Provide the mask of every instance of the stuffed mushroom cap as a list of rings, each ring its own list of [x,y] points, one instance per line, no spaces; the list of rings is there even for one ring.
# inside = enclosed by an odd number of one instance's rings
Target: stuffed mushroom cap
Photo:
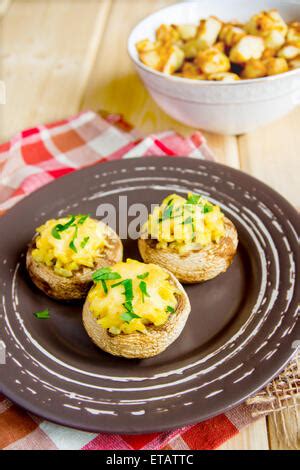
[[[142,259],[147,263],[154,263],[160,265],[174,274],[181,283],[195,283],[209,280],[226,271],[232,262],[236,252],[238,243],[237,231],[233,223],[221,212],[220,208],[199,195],[191,194],[186,198],[174,194],[167,197],[160,206],[155,208],[144,227],[142,235],[138,242],[139,249]]]
[[[29,245],[26,258],[26,265],[30,276],[35,285],[50,297],[60,300],[74,300],[84,298],[92,284],[92,275],[97,269],[114,264],[122,259],[123,253],[122,242],[114,231],[108,226],[100,221],[93,219],[88,215],[78,215],[49,220],[36,229],[36,233]]]
[[[113,355],[129,358],[149,358],[160,353],[176,340],[183,330],[191,310],[189,300],[183,288],[173,275],[161,267],[128,259],[126,263],[119,263],[109,269],[100,270],[99,275],[95,275],[96,282],[87,297],[83,310],[83,324],[92,341],[101,349]]]

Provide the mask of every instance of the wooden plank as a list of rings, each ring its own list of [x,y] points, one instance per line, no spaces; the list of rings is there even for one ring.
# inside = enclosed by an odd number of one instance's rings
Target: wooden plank
[[[262,418],[252,424],[244,429],[239,434],[222,445],[219,450],[269,450],[268,436],[267,431],[266,422],[265,418]]]
[[[299,410],[300,404],[298,401],[298,408],[288,409],[282,410],[282,411],[268,417],[268,426],[270,446],[271,450],[300,450],[300,421]]]
[[[286,117],[272,124],[247,135],[239,137],[239,146],[241,166],[242,169],[265,182],[281,193],[285,197],[293,204],[300,208],[299,176],[300,170],[300,161],[299,157],[300,139],[299,125],[300,121],[300,106]]]
[[[164,113],[151,98],[138,77],[128,56],[127,49],[127,40],[131,30],[137,22],[152,12],[175,2],[171,0],[123,0],[114,0],[109,21],[106,28],[105,34],[99,48],[94,68],[91,74],[81,108],[98,110],[103,109],[111,112],[122,113],[129,122],[146,134],[169,129],[173,129],[185,135],[189,134],[192,129],[177,122]],[[237,167],[239,166],[237,142],[235,137],[226,137],[205,133],[211,148],[215,151],[219,161]],[[120,18],[126,18],[126,21],[121,21]]]
[[[0,3],[0,18],[4,16],[7,12],[11,4],[11,1],[13,0],[1,0]]]
[[[111,0],[66,0],[62,1],[54,0],[15,0],[6,13],[1,23],[2,48],[1,53],[1,68],[6,87],[7,97],[7,103],[2,112],[1,140],[9,138],[13,133],[29,126],[67,116],[78,111],[80,101],[99,43],[110,10]]]

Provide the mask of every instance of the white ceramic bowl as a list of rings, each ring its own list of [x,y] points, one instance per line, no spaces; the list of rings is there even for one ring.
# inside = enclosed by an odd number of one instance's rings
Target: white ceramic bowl
[[[142,64],[138,57],[135,45],[139,40],[146,38],[154,39],[156,28],[163,23],[197,23],[202,18],[215,15],[226,21],[236,19],[245,22],[255,13],[273,8],[277,8],[286,21],[300,20],[300,3],[290,0],[212,0],[199,0],[178,3],[158,11],[140,22],[133,30],[128,41],[128,48],[129,54],[141,78],[149,92],[158,105],[169,115],[181,122],[190,126],[224,134],[238,134],[245,133],[279,118],[286,114],[300,103],[300,69],[293,70],[279,75],[230,83],[206,81],[198,81],[166,75],[155,71]]]

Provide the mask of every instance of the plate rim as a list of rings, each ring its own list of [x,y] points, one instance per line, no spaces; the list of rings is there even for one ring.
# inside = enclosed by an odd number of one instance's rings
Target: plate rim
[[[296,217],[298,221],[298,227],[300,222],[298,213],[294,206],[289,203],[284,197],[275,190],[260,180],[240,170],[216,162],[193,158],[201,165],[212,167],[216,166],[248,180],[252,181],[263,190],[267,190],[269,194],[274,195],[279,202],[289,207],[289,209]],[[21,394],[15,393],[10,393],[2,383],[0,378],[0,391],[15,403],[21,406],[30,412],[50,421],[68,427],[74,427],[74,424],[66,422],[66,418],[59,419],[53,418],[53,414],[47,412],[45,408],[37,406],[33,403],[28,404],[28,400],[22,398]],[[23,204],[30,205],[31,198],[36,197],[36,193],[53,191],[53,185],[64,182],[66,177],[71,179],[75,175],[82,172],[88,173],[92,170],[97,168],[97,163],[80,170],[74,171],[57,179],[35,191],[20,201],[0,218],[0,228],[2,222],[5,223],[8,217],[14,217],[14,211],[16,207],[20,208]],[[285,359],[284,363],[280,365],[279,369],[250,393],[244,394],[241,398],[225,408],[221,406],[215,413],[209,413],[200,420],[202,421],[208,419],[225,412],[244,402],[246,398],[254,394],[261,389],[275,377],[279,374],[298,351],[290,349],[290,355],[285,355]],[[105,426],[94,428],[90,425],[80,424],[76,425],[76,429],[98,433],[101,432],[111,432],[121,434],[139,434],[144,431],[115,430],[109,431]],[[199,422],[196,417],[189,420],[183,419],[173,426],[167,425],[163,425],[153,428],[147,428],[146,433],[165,431]],[[176,166],[181,166],[189,161],[190,157],[177,157],[171,161]],[[111,162],[100,162],[101,170],[117,163],[126,165],[126,161],[122,159]],[[147,156],[146,158],[152,160],[154,164],[158,160],[164,160],[170,166],[170,157]],[[144,160],[144,157],[137,157],[130,159],[131,163],[133,160],[140,163]],[[296,333],[296,324],[293,332]],[[299,325],[299,316],[297,320]]]

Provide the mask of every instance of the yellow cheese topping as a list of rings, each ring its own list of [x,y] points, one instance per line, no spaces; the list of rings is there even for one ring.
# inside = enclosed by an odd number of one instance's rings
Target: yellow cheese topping
[[[36,229],[37,235],[35,241],[36,246],[32,251],[32,257],[37,261],[53,268],[55,273],[64,277],[70,277],[78,270],[83,267],[89,268],[93,268],[97,257],[99,257],[108,245],[108,241],[105,235],[105,226],[92,219],[87,215],[77,215],[56,219],[51,219]]]
[[[168,320],[169,316],[175,313],[177,305],[176,294],[180,293],[170,279],[168,273],[158,266],[153,264],[145,264],[128,258],[127,261],[118,263],[111,267],[98,270],[93,276],[95,284],[89,293],[87,298],[91,312],[103,328],[108,329],[111,334],[118,334],[122,333],[129,334],[137,331],[145,333],[148,325],[162,326]]]
[[[211,203],[206,199],[199,195],[188,193],[187,199],[175,194],[170,195],[164,199],[161,205],[156,207],[143,228],[143,236],[157,240],[156,249],[170,249],[182,254],[198,250],[213,242],[218,243],[225,234],[224,215],[218,206]]]

